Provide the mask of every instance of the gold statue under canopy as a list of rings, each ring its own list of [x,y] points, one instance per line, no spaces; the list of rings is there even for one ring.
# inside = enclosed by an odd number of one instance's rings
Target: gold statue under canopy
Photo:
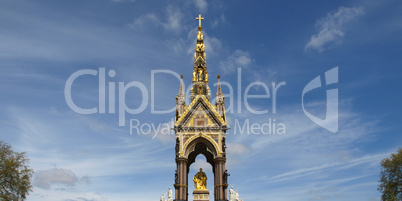
[[[200,168],[200,172],[199,172],[193,177],[194,185],[196,190],[203,190],[205,189],[206,191],[206,184],[207,178],[206,174],[202,171],[202,168]]]

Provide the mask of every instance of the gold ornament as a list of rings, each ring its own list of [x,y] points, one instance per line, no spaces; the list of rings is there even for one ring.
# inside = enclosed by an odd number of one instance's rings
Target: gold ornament
[[[196,190],[201,190],[206,189],[207,176],[206,175],[202,170],[202,168],[200,168],[200,172],[199,172],[193,177],[194,185]]]

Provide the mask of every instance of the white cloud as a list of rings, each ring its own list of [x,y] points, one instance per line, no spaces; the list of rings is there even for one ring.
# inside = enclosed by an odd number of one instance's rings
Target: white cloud
[[[92,183],[92,181],[91,177],[87,176],[82,176],[84,177],[81,177],[80,181],[88,185]]]
[[[56,14],[57,10],[52,10],[52,13],[62,18],[58,20],[44,16],[34,14],[39,9],[51,9],[43,5],[40,6],[32,4],[24,6],[29,6],[31,12],[9,12],[6,6],[0,8],[0,13],[4,14],[8,13],[9,23],[18,24],[15,28],[9,30],[9,34],[0,34],[0,56],[6,65],[8,60],[10,67],[15,66],[20,68],[29,65],[12,62],[17,58],[23,62],[31,59],[61,62],[65,63],[65,61],[76,62],[87,60],[92,61],[96,58],[116,60],[118,58],[127,58],[125,54],[130,51],[131,55],[142,52],[149,46],[143,44],[145,38],[133,37],[136,42],[135,46],[122,39],[129,35],[132,37],[133,33],[127,31],[126,27],[112,26],[94,22],[96,21],[82,21],[81,17],[73,16],[64,12],[60,12]],[[25,28],[30,26],[35,27],[35,31],[29,32],[24,32]],[[33,69],[47,69],[47,66],[41,66]],[[72,67],[61,68],[61,72]],[[91,26],[85,24],[90,22]]]
[[[146,25],[151,24],[160,24],[160,22],[156,15],[153,13],[149,13],[147,14],[142,16],[137,19],[131,24],[130,23],[129,27],[134,29],[139,28],[141,28]]]
[[[236,164],[237,164],[241,163],[243,155],[244,157],[245,155],[245,154],[250,152],[251,150],[251,148],[239,143],[227,143],[227,151],[226,149],[228,159],[227,161],[227,165],[229,168]]]
[[[117,199],[113,195],[113,199],[110,199],[109,196],[102,195],[98,193],[92,192],[84,192],[77,190],[71,191],[59,189],[60,190],[50,191],[45,189],[37,188],[34,187],[34,192],[30,195],[28,200],[33,201],[41,201],[45,200],[60,201],[105,201],[114,200],[112,201],[121,200],[128,200],[126,199]]]
[[[224,14],[221,14],[221,17],[219,18],[214,19],[211,24],[212,24],[212,27],[216,27],[220,24],[226,23],[226,19]]]
[[[168,166],[171,165],[158,155],[152,155],[155,150],[164,154],[165,147],[160,147],[160,143],[155,143],[156,140],[144,140],[150,138],[140,138],[140,135],[128,136],[128,130],[120,130],[105,126],[105,134],[100,134],[87,126],[85,119],[90,119],[90,116],[84,119],[74,114],[68,113],[50,115],[42,110],[42,115],[36,115],[33,118],[34,111],[15,109],[9,109],[7,113],[10,120],[15,126],[9,128],[10,135],[18,135],[19,142],[13,146],[20,150],[26,151],[30,155],[31,163],[31,167],[36,170],[46,170],[55,164],[70,170],[74,170],[73,174],[84,175],[90,174],[91,177],[130,174],[133,172],[146,172],[155,165],[155,160],[160,162],[156,167]],[[109,139],[104,142],[102,138],[107,136],[106,133],[114,132],[114,135],[121,134],[114,140]],[[174,136],[168,135],[163,135],[160,140],[161,142],[172,141],[174,147]],[[101,149],[88,145],[88,141],[92,142],[97,141],[98,145]],[[84,183],[89,183],[91,178],[78,178]],[[87,132],[79,137],[74,136],[77,131]],[[142,163],[144,166],[136,166],[132,164]],[[70,157],[74,157],[74,162],[67,160]],[[37,181],[43,181],[40,174]],[[47,170],[45,176],[53,172]],[[132,150],[127,153],[127,149]],[[139,152],[143,154],[135,154]],[[104,168],[96,168],[100,166]]]
[[[172,6],[168,6],[167,11],[167,21],[163,23],[162,24],[165,29],[170,31],[178,33],[179,32],[182,30],[182,26],[181,22],[182,18],[182,13],[179,9]]]
[[[347,195],[336,197],[338,193],[344,193],[351,196],[353,191],[362,192],[361,187],[353,185],[366,185],[367,181],[376,176],[378,170],[377,166],[380,160],[388,155],[383,153],[375,154],[362,154],[354,144],[364,139],[372,139],[373,131],[377,124],[362,116],[352,112],[348,101],[340,101],[340,120],[342,124],[338,134],[330,134],[309,120],[297,106],[293,106],[288,104],[286,108],[281,108],[277,111],[280,115],[272,115],[276,120],[286,125],[287,135],[233,135],[235,128],[232,123],[229,138],[230,142],[246,144],[252,150],[243,157],[241,163],[227,168],[238,178],[231,178],[234,184],[240,181],[258,186],[274,187],[266,193],[271,195],[269,199],[286,201],[295,200],[315,200],[317,196],[322,196],[323,200],[339,200]],[[262,167],[267,167],[267,171],[256,168],[260,172],[256,174],[254,178],[241,178],[242,166],[250,163],[258,164]],[[240,121],[248,118],[250,122],[262,124],[270,116],[253,115],[245,111],[240,114],[230,114],[231,117]],[[286,197],[275,191],[289,191],[295,182],[301,185],[290,190],[296,194]],[[257,199],[251,194],[245,194],[244,199]],[[228,148],[228,164],[235,153],[229,154]],[[375,188],[376,184],[371,184],[366,187]],[[309,190],[317,191],[313,195]],[[249,164],[249,171],[253,171]],[[243,192],[248,193],[243,189],[239,189]]]
[[[241,68],[247,68],[248,66],[252,61],[252,60],[249,53],[245,51],[239,50],[235,50],[233,54],[228,57],[225,61],[220,62],[219,66],[224,73],[229,73],[234,72],[236,68],[240,67]]]
[[[200,12],[206,12],[206,11],[208,4],[206,0],[194,0],[194,2],[196,6]]]
[[[227,148],[227,152],[228,154],[233,156],[234,155],[242,155],[250,150],[251,149],[246,146],[242,144],[232,143],[228,143],[227,146],[228,146]]]
[[[330,169],[333,171],[337,171],[350,168],[358,165],[369,164],[376,164],[383,158],[389,155],[389,153],[385,153],[387,154],[382,154],[368,155],[358,158],[349,160],[345,162],[339,162],[328,163],[317,166],[307,168],[303,168],[284,173],[270,178],[264,178],[261,180],[266,180],[273,183],[288,180],[293,180],[296,178],[303,177],[314,174],[318,174],[321,170]],[[334,182],[338,182],[342,183],[346,181],[353,180],[360,178],[365,176],[359,176],[351,178],[346,178],[334,180]]]
[[[206,36],[204,41],[205,43],[205,47],[207,55],[208,58],[208,55],[212,55],[215,56],[219,54],[217,52],[222,48],[222,44],[218,38],[210,36]],[[194,52],[195,44],[192,49],[193,50],[192,54]]]
[[[142,16],[134,20],[135,21],[127,26],[133,29],[141,29],[147,26],[152,25],[161,26],[166,30],[172,32],[177,33],[181,32],[183,28],[182,21],[183,18],[182,11],[178,8],[172,6],[168,6],[165,10],[166,10],[166,16],[162,17],[154,13],[149,13]],[[166,19],[166,21],[162,20],[159,19]]]
[[[169,145],[175,144],[175,136],[173,131],[172,130],[174,126],[174,120],[172,119],[171,121],[163,123],[157,124],[155,123],[154,125],[153,122],[150,126],[151,130],[151,133],[148,135],[146,135],[153,138],[151,139],[155,139],[158,140],[164,144],[167,145],[171,144]]]
[[[33,183],[36,186],[45,189],[50,189],[52,185],[56,184],[60,184],[64,186],[70,186],[68,187],[75,186],[79,181],[79,180],[75,173],[70,170],[66,169],[56,168],[51,169],[39,171],[35,172]]]
[[[344,33],[342,30],[342,26],[346,23],[350,21],[363,14],[363,9],[359,7],[350,8],[340,7],[337,12],[333,12],[326,15],[328,16],[317,21],[316,25],[319,29],[319,33],[315,35],[311,36],[310,40],[305,47],[304,51],[313,50],[317,50],[321,52],[326,49],[330,45],[334,43],[341,43]]]

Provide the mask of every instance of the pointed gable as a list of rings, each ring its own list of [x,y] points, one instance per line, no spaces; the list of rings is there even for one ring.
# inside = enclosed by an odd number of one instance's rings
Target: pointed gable
[[[176,120],[175,126],[184,127],[215,127],[226,126],[226,121],[219,115],[215,109],[204,96],[200,95],[195,97],[191,103],[177,121]]]

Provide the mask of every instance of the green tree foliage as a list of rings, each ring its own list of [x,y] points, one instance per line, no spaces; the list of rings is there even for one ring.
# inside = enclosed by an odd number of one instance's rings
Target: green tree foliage
[[[33,175],[33,170],[28,167],[29,160],[24,152],[20,153],[13,151],[10,145],[4,142],[0,141],[0,200],[15,201],[21,200],[25,200],[28,195],[32,190],[31,179]]]
[[[398,201],[398,186],[401,185],[402,179],[402,148],[399,148],[398,152],[395,154],[393,154],[388,158],[383,159],[380,164],[381,164],[382,168],[380,173],[380,177],[379,181],[380,183],[378,189],[382,194],[382,199],[386,201]]]

